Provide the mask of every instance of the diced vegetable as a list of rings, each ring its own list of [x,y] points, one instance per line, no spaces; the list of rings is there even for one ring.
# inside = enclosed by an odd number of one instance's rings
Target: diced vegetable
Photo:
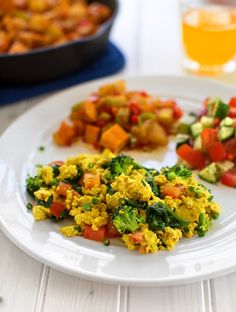
[[[201,135],[198,135],[195,140],[193,144],[194,149],[201,151],[202,149],[202,140]]]
[[[129,138],[129,137],[126,131],[117,124],[114,124],[113,126],[103,132],[101,138],[100,142],[101,146],[102,146],[109,149],[113,152],[115,152],[115,153],[121,150],[126,144]]]
[[[165,184],[161,189],[162,194],[166,195],[164,196],[169,196],[176,199],[176,198],[180,198],[181,194],[181,192],[180,188],[173,186],[169,184]]]
[[[100,176],[99,174],[95,174],[85,173],[84,178],[83,180],[85,189],[90,189],[94,187],[95,186],[99,186],[100,184]]]
[[[55,141],[58,145],[67,146],[71,145],[75,136],[75,132],[74,128],[65,122],[62,122],[59,129],[54,133],[54,137],[53,135]]]
[[[229,106],[235,108],[236,108],[236,97],[232,97],[229,102]]]
[[[97,114],[95,104],[93,102],[85,101],[81,106],[79,110],[80,118],[85,121],[90,122],[96,121]]]
[[[229,117],[234,118],[236,118],[236,108],[235,107],[231,107],[229,111]]]
[[[224,143],[224,144],[226,151],[227,154],[231,154],[233,157],[234,159],[236,156],[236,138],[232,138],[228,140],[226,140],[228,141]]]
[[[208,149],[213,143],[217,141],[217,130],[215,129],[210,128],[206,128],[205,130],[204,128],[201,134],[202,145],[203,149],[209,150]]]
[[[214,163],[212,163],[203,169],[198,173],[199,177],[206,181],[210,183],[216,183],[220,178],[220,172],[219,168],[217,164],[213,162]]]
[[[199,122],[193,124],[190,126],[191,134],[194,136],[192,137],[196,137],[201,134],[202,130],[203,132],[203,127],[201,123]]]
[[[162,125],[166,125],[168,126],[172,124],[174,120],[173,111],[173,109],[169,108],[164,108],[159,110],[157,115],[157,119]]]
[[[66,193],[68,189],[69,191],[72,187],[72,185],[70,184],[61,182],[57,187],[56,189],[56,193],[60,196],[66,197]]]
[[[106,237],[106,230],[105,226],[100,227],[100,228],[96,231],[91,228],[93,227],[89,225],[85,225],[83,233],[83,237],[88,239],[97,241],[102,242],[103,242]]]
[[[196,115],[192,114],[187,114],[189,115],[184,116],[180,121],[178,125],[178,130],[177,128],[178,133],[187,134],[189,134],[191,130],[190,129],[190,125],[192,125],[196,120]]]
[[[187,145],[190,141],[190,136],[187,134],[178,134],[176,137],[176,146],[177,148],[182,145],[186,143]]]
[[[226,185],[230,187],[236,187],[236,169],[232,169],[228,171],[223,174],[221,178],[221,182]]]
[[[192,166],[196,167],[197,169],[201,169],[204,167],[206,160],[204,154],[199,151],[194,150],[192,147],[186,144],[182,144],[177,150],[177,153],[181,158],[187,162]]]
[[[66,209],[65,204],[63,202],[57,201],[53,201],[53,202],[50,208],[50,211],[52,215],[58,218],[61,217],[62,212]]]
[[[220,123],[220,127],[224,127],[222,126],[228,127],[232,127],[233,125],[233,119],[229,117],[225,117]]]
[[[85,128],[84,139],[84,141],[91,144],[95,144],[99,139],[100,129],[99,127],[88,124],[87,124]]]
[[[203,128],[210,128],[214,126],[214,118],[210,116],[202,116],[200,120],[201,124],[202,124]]]
[[[225,159],[226,155],[226,153],[224,145],[220,142],[215,142],[209,147],[208,151],[211,161],[216,162],[223,161]]]
[[[209,116],[217,117],[221,119],[225,118],[227,116],[229,109],[229,105],[228,105],[221,101],[221,99],[217,98],[213,99],[208,102],[208,112]]]
[[[225,161],[219,162],[218,161],[217,165],[219,169],[221,174],[222,174],[228,171],[234,167],[234,163],[233,162],[228,160],[223,160]]]
[[[230,138],[234,135],[235,131],[236,130],[232,127],[227,126],[223,126],[219,129],[218,136],[218,137],[220,141],[224,141]]]

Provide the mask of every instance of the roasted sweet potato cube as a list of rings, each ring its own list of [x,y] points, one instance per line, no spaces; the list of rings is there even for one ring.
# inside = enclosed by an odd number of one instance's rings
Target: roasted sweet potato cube
[[[93,122],[96,121],[97,116],[97,112],[96,109],[95,104],[89,101],[85,101],[81,106],[78,111],[82,120],[89,122]]]
[[[121,150],[126,144],[129,138],[129,136],[127,132],[121,127],[117,124],[114,125],[103,132],[101,137],[100,144],[101,145],[106,148],[110,149],[111,151],[115,153]]]
[[[100,132],[100,128],[99,127],[88,124],[87,124],[85,128],[84,141],[91,144],[96,144],[94,143],[98,142]]]
[[[62,122],[58,130],[54,133],[53,137],[55,141],[58,145],[67,146],[71,145],[75,136],[75,131],[73,127],[65,122]]]

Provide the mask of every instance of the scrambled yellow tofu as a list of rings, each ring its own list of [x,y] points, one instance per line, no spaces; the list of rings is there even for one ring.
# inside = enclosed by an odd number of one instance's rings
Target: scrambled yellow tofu
[[[137,250],[141,253],[156,253],[157,251],[173,249],[182,237],[190,238],[196,234],[202,238],[212,225],[212,221],[218,217],[220,210],[209,191],[195,180],[190,170],[182,166],[165,167],[159,172],[154,169],[147,168],[135,162],[131,157],[124,155],[116,156],[107,150],[100,155],[78,155],[70,158],[63,162],[56,162],[40,167],[34,177],[28,177],[26,181],[27,192],[31,195],[35,202],[32,208],[33,215],[36,221],[48,219],[59,221],[66,219],[71,220],[71,224],[60,228],[60,232],[67,237],[71,237],[81,235],[86,238],[98,241],[103,241],[106,246],[111,238],[119,237],[124,245],[130,250]]]

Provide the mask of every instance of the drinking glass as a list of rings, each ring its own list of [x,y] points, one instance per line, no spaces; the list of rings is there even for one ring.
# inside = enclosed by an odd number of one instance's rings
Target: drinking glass
[[[189,71],[199,74],[208,75],[212,75],[222,73],[227,73],[236,70],[236,0],[180,0],[181,10],[181,16],[182,36],[183,48],[185,56],[183,63],[184,68]]]

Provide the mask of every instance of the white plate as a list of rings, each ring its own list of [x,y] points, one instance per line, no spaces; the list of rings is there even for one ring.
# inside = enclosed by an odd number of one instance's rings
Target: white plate
[[[82,152],[94,152],[91,148],[78,144],[70,148],[59,148],[52,143],[52,134],[58,126],[61,119],[68,115],[71,105],[83,99],[107,80],[101,80],[79,86],[60,93],[46,100],[23,115],[7,129],[0,140],[0,222],[3,232],[19,247],[34,258],[55,268],[73,275],[101,281],[137,285],[167,285],[204,279],[233,271],[236,267],[236,190],[225,187],[221,185],[217,186],[207,185],[222,207],[220,218],[216,221],[207,235],[202,238],[182,239],[173,251],[144,255],[129,251],[116,241],[107,247],[102,244],[79,237],[71,238],[63,238],[58,231],[59,225],[49,221],[41,222],[34,222],[32,215],[25,207],[28,200],[24,188],[24,183],[27,173],[33,174],[34,165],[40,163],[47,163],[52,160],[63,159],[70,155]],[[200,101],[207,96],[220,96],[226,99],[236,94],[231,87],[210,81],[201,79],[170,77],[138,77],[126,79],[129,89],[146,90],[153,94],[177,98],[185,111],[198,110],[200,105]],[[149,166],[160,167],[167,164],[172,165],[176,162],[175,145],[173,141],[166,148],[150,153],[141,152],[132,154],[135,159]],[[45,151],[40,153],[38,146],[45,145]]]

